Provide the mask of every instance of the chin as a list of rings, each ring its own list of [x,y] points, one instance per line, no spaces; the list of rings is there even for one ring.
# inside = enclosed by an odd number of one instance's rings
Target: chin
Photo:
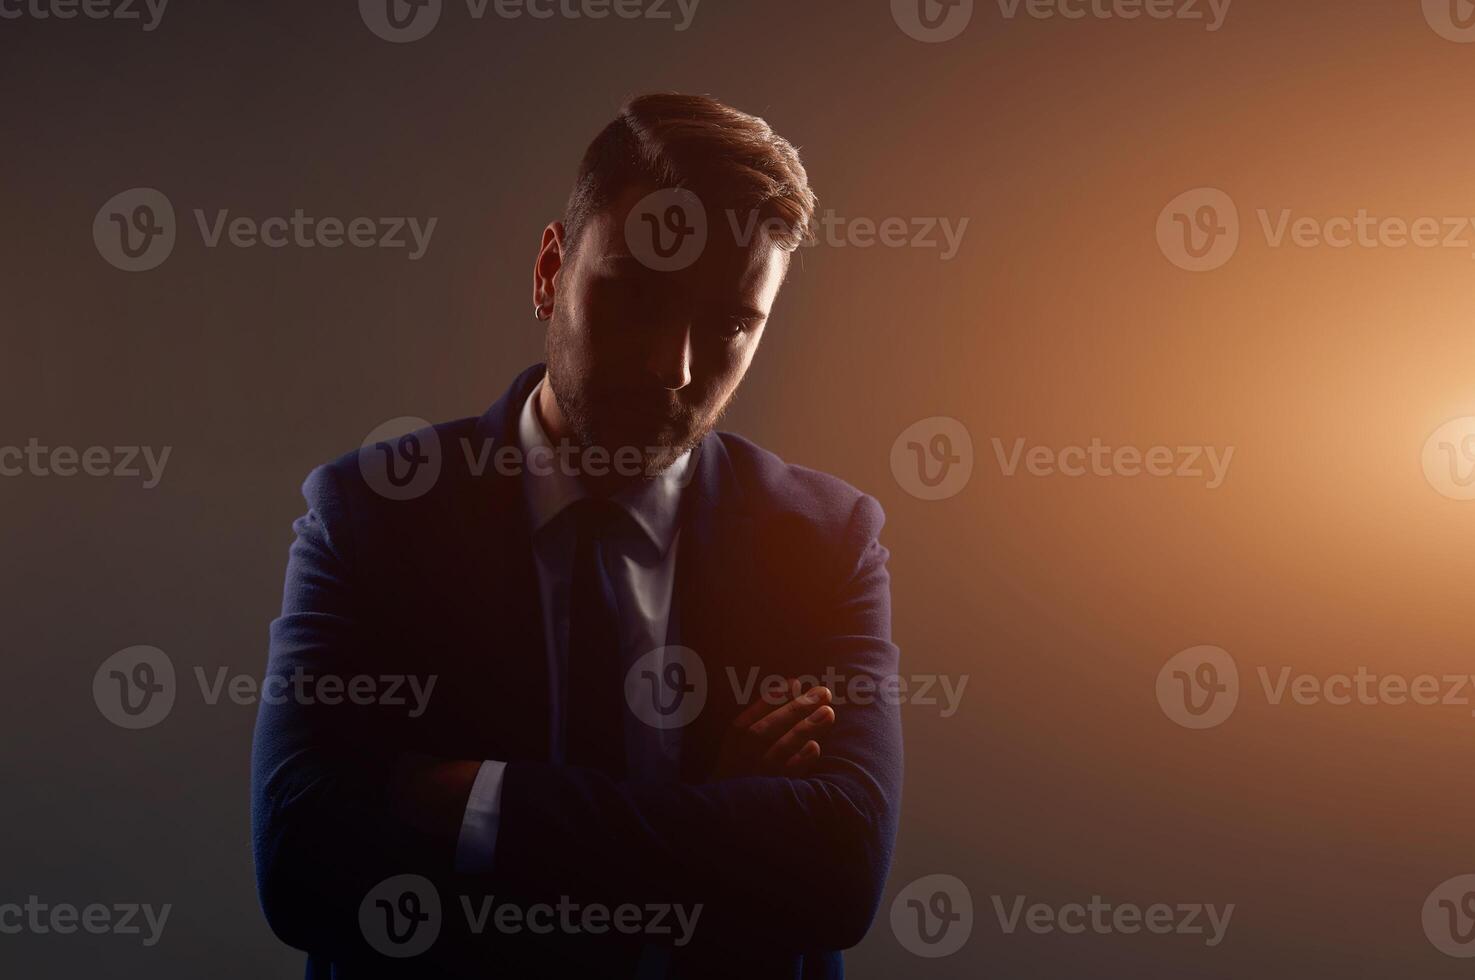
[[[648,416],[644,419],[633,418],[617,411],[606,414],[606,423],[595,427],[599,443],[612,452],[624,447],[635,447],[643,451],[681,445],[686,432],[685,428],[666,422],[651,423]]]

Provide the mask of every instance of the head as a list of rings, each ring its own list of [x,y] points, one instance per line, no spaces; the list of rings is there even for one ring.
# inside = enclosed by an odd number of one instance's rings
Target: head
[[[710,432],[737,391],[759,345],[796,248],[807,234],[817,204],[796,150],[761,120],[706,97],[659,93],[631,99],[587,149],[563,218],[544,229],[535,268],[534,301],[539,317],[548,320],[546,343],[552,405],[543,400],[545,421],[558,437],[611,451],[634,446],[646,454],[646,474],[659,473]],[[669,263],[658,258],[685,241],[699,241],[698,226],[706,229],[706,244],[694,253],[689,247]],[[648,197],[662,191],[653,209]]]

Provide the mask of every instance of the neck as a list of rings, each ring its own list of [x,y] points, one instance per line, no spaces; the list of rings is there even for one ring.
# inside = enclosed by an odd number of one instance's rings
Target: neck
[[[546,376],[539,388],[534,404],[534,410],[542,427],[552,443],[557,444],[570,438],[568,423],[559,407],[551,385]]]
[[[578,467],[578,461],[584,451],[575,437],[564,414],[559,406],[551,385],[545,376],[534,400],[534,411],[549,441],[555,447],[570,446],[569,455],[574,466]],[[610,460],[606,459],[602,467],[608,471],[597,476],[587,472],[579,472],[579,479],[589,491],[600,496],[608,496],[633,483],[638,482],[638,478],[625,477],[613,472]]]

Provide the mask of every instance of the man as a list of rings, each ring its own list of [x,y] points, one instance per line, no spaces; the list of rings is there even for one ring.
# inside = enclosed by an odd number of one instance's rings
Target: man
[[[547,363],[525,371],[486,414],[373,445],[313,471],[303,488],[310,511],[295,523],[282,616],[272,624],[269,673],[332,696],[262,699],[253,754],[253,830],[260,899],[273,931],[308,954],[308,976],[839,977],[842,951],[864,937],[880,901],[897,827],[902,762],[898,705],[880,693],[897,670],[880,506],[838,479],[790,464],[715,426],[748,368],[816,203],[797,153],[764,122],[705,97],[654,95],[633,99],[589,147],[563,219],[545,229],[533,272],[535,315],[547,324]]]

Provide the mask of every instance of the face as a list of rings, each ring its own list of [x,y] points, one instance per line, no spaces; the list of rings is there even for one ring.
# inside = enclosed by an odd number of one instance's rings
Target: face
[[[653,188],[633,188],[585,223],[577,246],[570,256],[560,223],[546,229],[535,275],[535,303],[553,307],[547,337],[548,373],[559,419],[544,420],[583,447],[601,446],[612,454],[625,447],[636,447],[645,455],[647,475],[659,474],[713,429],[741,382],[756,351],[787,268],[789,254],[758,234],[744,247],[717,231],[728,226],[714,216],[707,246],[694,264],[680,271],[657,271],[642,263],[624,239],[628,212]]]

